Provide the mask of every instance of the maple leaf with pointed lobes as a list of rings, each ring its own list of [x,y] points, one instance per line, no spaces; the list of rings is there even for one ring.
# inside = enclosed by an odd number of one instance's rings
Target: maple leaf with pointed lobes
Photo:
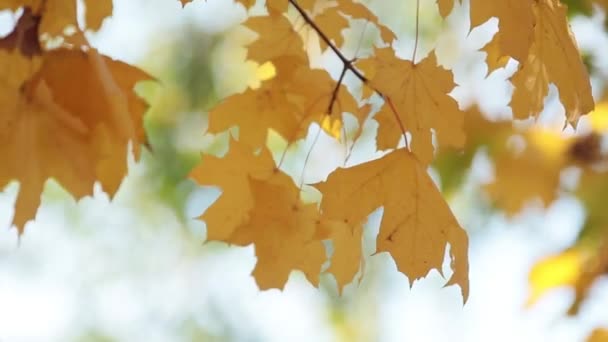
[[[454,272],[446,285],[459,284],[465,302],[468,297],[469,290],[468,275],[468,239],[466,233],[460,226],[423,166],[412,153],[404,149],[399,149],[388,154],[381,158],[349,168],[341,168],[331,173],[326,181],[314,185],[323,195],[321,202],[321,210],[323,217],[344,222],[355,226],[361,223],[373,211],[382,206],[384,211],[377,240],[377,252],[387,251],[391,254],[401,272],[408,276],[410,283],[426,275],[431,269],[437,269],[440,273],[445,254],[446,243],[450,244],[451,267]]]
[[[459,110],[457,102],[447,94],[455,87],[451,72],[438,66],[434,52],[419,62],[415,64],[408,60],[403,60],[396,57],[392,48],[376,49],[374,57],[358,62],[364,65],[364,70],[372,70],[366,74],[372,86],[388,97],[396,112],[392,108],[380,111],[375,117],[378,121],[384,123],[379,127],[377,139],[379,148],[394,148],[402,137],[401,124],[405,130],[411,133],[411,149],[424,164],[429,164],[433,158],[432,130],[434,130],[439,144],[457,147],[462,147],[464,143],[463,120],[463,112]],[[392,125],[387,124],[392,121]]]
[[[340,9],[341,12],[349,16],[354,19],[363,19],[368,21],[374,24],[380,31],[380,35],[383,42],[388,44],[389,43],[396,39],[395,33],[384,25],[380,23],[378,17],[374,14],[364,5],[360,3],[356,2],[352,0],[337,0],[337,5]]]
[[[253,43],[248,46],[248,51],[247,58],[257,62],[261,64],[268,61],[279,57],[288,56],[293,56],[308,62],[308,56],[304,49],[304,43],[299,33],[295,31],[289,20],[280,12],[269,9],[269,15],[263,16],[250,17],[244,24],[247,27],[259,34],[259,36]]]
[[[349,22],[341,13],[341,9],[338,5],[324,9],[321,13],[316,14],[313,18],[315,23],[328,38],[333,41],[336,47],[342,46],[344,42],[344,38],[341,32],[349,26]],[[319,40],[322,51],[329,47],[324,40],[320,39]],[[314,31],[311,27],[310,30]]]
[[[364,260],[362,256],[362,242],[363,224],[354,225],[348,224],[341,220],[333,220],[322,217],[316,235],[316,240],[329,240],[332,242],[333,252],[330,259],[331,263],[326,272],[333,274],[336,280],[338,286],[338,290],[341,294],[343,287],[352,282],[355,276],[360,269],[361,264]]]
[[[554,83],[558,89],[560,99],[565,109],[567,121],[575,126],[580,115],[590,112],[594,107],[589,78],[585,67],[580,57],[576,43],[569,29],[566,8],[557,0],[540,0],[533,2],[532,6],[535,19],[534,36],[532,45],[528,56],[512,79],[514,90],[510,104],[515,118],[524,119],[531,116],[536,117],[541,111],[544,106],[544,100],[548,92],[549,83]]]
[[[510,57],[505,55],[502,51],[500,44],[501,44],[500,34],[499,33],[495,34],[491,41],[484,46],[480,51],[486,52],[486,61],[488,68],[487,75],[497,69],[505,67],[508,62]]]
[[[142,115],[147,105],[131,91],[137,81],[149,79],[148,75],[138,69],[102,56],[92,49],[86,52],[62,49],[43,52],[36,48],[36,29],[31,27],[31,13],[27,9],[12,33],[0,41],[0,47],[10,51],[0,51],[0,63],[13,66],[0,70],[0,158],[14,161],[0,170],[0,186],[4,186],[13,179],[20,181],[20,188],[15,207],[14,223],[21,233],[26,222],[33,218],[40,202],[40,194],[47,179],[54,178],[77,198],[91,193],[95,182],[100,181],[105,190],[112,194],[116,191],[126,171],[127,153],[127,144],[133,141],[136,158],[139,151],[139,143],[144,140]],[[31,54],[23,55],[22,52],[32,50]],[[12,39],[14,33],[21,38]]]
[[[227,98],[212,109],[209,114],[209,132],[214,133],[222,132],[234,126],[239,126],[239,140],[252,146],[259,147],[266,143],[268,129],[272,129],[290,142],[294,141],[306,135],[308,127],[314,122],[321,124],[331,108],[333,121],[340,121],[340,113],[345,112],[358,112],[358,103],[344,86],[340,85],[334,97],[334,92],[336,84],[327,71],[322,69],[311,69],[307,64],[303,64],[300,59],[289,56],[272,61],[276,68],[276,76],[270,80],[264,81],[259,89],[248,89],[242,93],[233,95]]]
[[[297,269],[303,271],[307,278],[314,286],[318,286],[321,267],[327,258],[323,243],[319,240],[314,239],[319,221],[319,214],[316,204],[305,204],[299,199],[300,191],[291,178],[283,173],[274,174],[270,181],[250,178],[250,186],[253,192],[255,205],[247,222],[237,228],[227,242],[243,246],[254,243],[257,261],[253,274],[260,289],[278,288],[282,290],[292,270]]]
[[[268,149],[264,148],[256,155],[248,145],[232,140],[227,154],[221,158],[213,156],[204,156],[202,162],[190,172],[190,177],[200,185],[208,185],[219,186],[222,192],[220,196],[203,214],[200,218],[207,224],[207,240],[227,241],[236,228],[246,221],[255,205],[254,195],[250,187],[249,177],[262,178],[267,178],[273,173],[278,171]]]
[[[493,17],[499,18],[499,30],[495,37],[501,56],[510,56],[521,62],[525,60],[528,54],[532,42],[535,20],[532,8],[533,1],[527,0],[506,0],[498,1],[476,0],[471,0],[470,10],[471,22],[471,27],[477,27]]]

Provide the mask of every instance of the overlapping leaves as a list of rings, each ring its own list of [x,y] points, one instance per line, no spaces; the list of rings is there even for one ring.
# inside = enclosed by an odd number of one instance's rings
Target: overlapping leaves
[[[218,186],[223,194],[201,217],[207,224],[208,239],[240,245],[254,244],[258,261],[253,274],[261,288],[283,287],[291,270],[300,269],[314,285],[328,256],[324,242],[332,243],[328,272],[334,274],[340,288],[352,281],[360,267],[362,226],[367,216],[381,206],[384,210],[376,251],[391,253],[399,269],[413,281],[440,267],[449,244],[452,274],[446,284],[459,284],[465,301],[468,295],[468,238],[425,170],[433,160],[436,148],[465,146],[464,124],[466,115],[449,94],[455,86],[451,72],[438,65],[434,52],[417,62],[398,57],[390,45],[397,38],[365,4],[352,0],[266,0],[266,15],[250,16],[244,24],[258,35],[248,47],[248,59],[273,67],[274,75],[259,86],[223,99],[209,112],[209,129],[212,134],[237,127],[237,137],[224,157],[204,156],[190,177],[202,185]],[[0,59],[15,67],[2,72],[1,156],[21,162],[0,172],[0,185],[14,179],[22,181],[15,220],[19,228],[34,215],[44,180],[52,176],[78,197],[89,193],[93,182],[98,179],[112,194],[125,172],[126,143],[143,141],[141,117],[145,107],[131,91],[135,83],[148,77],[135,68],[99,55],[84,39],[84,28],[96,29],[111,11],[111,1],[84,1],[86,17],[84,24],[77,21],[77,0],[25,1],[5,1],[1,9],[26,9],[13,33],[0,42]],[[506,55],[519,59],[520,69],[512,79],[515,89],[512,104],[516,117],[537,116],[550,83],[556,83],[570,123],[593,107],[587,75],[568,27],[563,6],[556,0],[494,0],[481,3],[472,1],[472,22],[477,25],[492,16],[499,16],[501,29],[491,46],[495,60],[488,60],[492,68],[500,66]],[[379,112],[371,113],[379,124],[377,140],[379,149],[390,150],[384,157],[332,172],[326,181],[315,185],[323,195],[319,205],[302,201],[300,188],[271,157],[266,142],[271,129],[291,144],[303,138],[313,123],[325,128],[337,139],[348,139],[333,128],[342,126],[343,113],[353,114],[362,126],[369,118],[374,93],[384,102]],[[380,45],[372,56],[356,63],[342,55],[343,32],[356,20],[365,20],[377,29]],[[331,50],[343,63],[339,79],[332,78],[328,70],[311,67],[309,49],[312,34],[322,51]],[[342,84],[346,74],[353,74],[367,90],[360,99]],[[447,16],[455,5],[455,0],[437,0],[440,15]],[[60,38],[61,49],[46,49],[47,38]],[[255,1],[237,0],[246,9],[252,8]],[[72,94],[84,92],[89,96],[74,98]],[[512,17],[526,19],[517,26]],[[401,140],[406,147],[397,148]],[[69,159],[60,156],[67,151]]]
[[[92,193],[93,185],[98,180],[111,195],[116,191],[126,173],[127,145],[133,141],[136,155],[144,138],[142,117],[147,105],[133,93],[133,86],[139,81],[149,79],[148,75],[136,68],[101,55],[89,46],[80,31],[70,36],[63,36],[65,26],[79,27],[75,17],[76,1],[13,1],[3,5],[2,9],[23,8],[23,13],[13,31],[0,41],[0,108],[0,156],[8,162],[0,169],[0,187],[13,180],[20,181],[20,189],[15,208],[14,222],[21,233],[26,222],[34,217],[40,201],[40,194],[47,179],[54,178],[75,196],[80,197]],[[87,1],[89,5],[86,17],[92,28],[96,28],[111,10],[111,2]],[[46,35],[61,35],[66,41],[61,47],[50,49],[45,48]]]

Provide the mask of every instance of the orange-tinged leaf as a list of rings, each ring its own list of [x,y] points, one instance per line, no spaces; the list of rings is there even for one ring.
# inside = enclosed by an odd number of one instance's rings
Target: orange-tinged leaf
[[[566,9],[558,0],[541,0],[533,2],[533,10],[535,17],[534,38],[528,57],[523,61],[519,70],[512,78],[514,89],[511,105],[515,118],[527,118],[531,116],[536,116],[541,112],[548,89],[549,83],[553,83],[557,86],[560,99],[565,108],[567,121],[575,126],[580,115],[585,114],[592,110],[594,106],[589,78],[585,67],[580,57],[577,46],[568,26]]]
[[[300,189],[296,187],[292,179],[285,174],[279,173],[274,175],[272,181],[250,178],[250,186],[253,193],[255,205],[251,212],[249,220],[234,231],[228,242],[243,246],[253,243],[258,261],[253,272],[256,281],[261,289],[277,288],[282,289],[287,281],[292,270],[297,269],[303,271],[307,278],[313,285],[318,286],[321,267],[326,259],[325,249],[321,241],[314,238],[319,220],[319,215],[316,204],[304,204],[299,198]]]
[[[379,146],[388,147],[395,147],[402,135],[401,124],[405,130],[411,133],[412,138],[411,149],[424,164],[430,163],[433,158],[432,130],[434,130],[440,145],[460,147],[464,145],[463,120],[463,112],[459,110],[457,103],[449,94],[455,86],[451,72],[437,65],[435,54],[431,54],[417,64],[396,57],[392,48],[377,49],[374,57],[362,62],[372,64],[374,69],[372,75],[368,75],[373,86],[390,99],[393,109],[381,111],[376,117],[380,121],[386,124],[379,126],[377,141]],[[393,116],[393,126],[386,126],[390,120],[387,116]]]
[[[480,50],[487,53],[486,61],[488,68],[488,74],[497,69],[505,67],[509,59],[502,50],[501,45],[501,30],[495,34],[492,40]]]
[[[79,27],[77,20],[77,9],[75,0],[47,0],[43,7],[42,18],[39,29],[41,34],[48,33],[51,37],[62,36],[65,28],[71,26],[75,28]]]
[[[375,209],[382,206],[384,210],[377,242],[377,252],[387,251],[393,256],[399,270],[409,277],[410,283],[424,276],[432,269],[440,270],[445,254],[446,244],[450,244],[451,267],[454,272],[446,285],[459,284],[464,300],[468,298],[469,285],[468,278],[468,239],[465,231],[461,228],[424,167],[412,153],[403,149],[398,149],[381,158],[349,168],[341,168],[331,174],[326,181],[315,185],[323,195],[321,206],[322,215],[328,219],[339,220],[352,225],[358,225]]]
[[[45,182],[50,177],[54,178],[77,198],[91,193],[95,182],[100,181],[104,189],[112,194],[116,191],[126,171],[128,141],[133,141],[136,155],[144,138],[142,122],[142,115],[146,105],[131,90],[137,81],[149,79],[148,75],[135,68],[99,55],[93,50],[86,52],[59,49],[45,53],[43,58],[26,59],[17,52],[9,53],[0,50],[0,62],[13,67],[0,72],[1,87],[0,100],[0,158],[13,161],[0,171],[0,184],[4,185],[11,180],[20,180],[20,190],[16,204],[14,222],[21,233],[25,223],[33,218],[40,201],[40,193]]]
[[[247,9],[248,9],[254,6],[256,2],[256,0],[237,0],[235,1],[241,4]]]
[[[275,164],[269,151],[264,148],[257,156],[250,147],[237,141],[232,141],[228,153],[221,158],[213,156],[204,156],[202,162],[190,172],[190,178],[194,179],[199,185],[205,185],[220,186],[222,194],[203,214],[200,218],[206,222],[207,230],[207,240],[227,241],[236,228],[244,223],[255,205],[254,196],[250,187],[249,176],[255,176],[260,177],[271,174],[276,171]]]
[[[113,5],[112,0],[85,0],[85,4],[86,8],[85,10],[86,16],[86,27],[90,29],[96,30],[100,28],[102,23],[105,18],[111,16],[113,9]]]
[[[317,26],[325,33],[328,38],[334,42],[336,47],[342,46],[344,42],[344,38],[341,32],[349,26],[349,22],[341,13],[341,8],[338,6],[334,6],[326,9],[322,12],[313,18]],[[320,40],[321,48],[324,49],[328,47],[323,40]]]
[[[454,5],[455,1],[453,0],[437,0],[437,3],[440,15],[445,18],[446,17],[452,12]]]
[[[11,33],[0,40],[0,49],[9,51],[18,50],[24,57],[31,57],[35,55],[40,55],[42,52],[38,37],[38,31],[40,20],[40,16],[35,16],[29,8],[26,8],[19,19]]]

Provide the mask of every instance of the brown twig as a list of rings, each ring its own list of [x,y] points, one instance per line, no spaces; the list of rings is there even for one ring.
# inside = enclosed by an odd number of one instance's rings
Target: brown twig
[[[371,84],[369,80],[358,70],[352,64],[353,60],[346,58],[342,52],[333,44],[329,38],[299,4],[298,4],[296,0],[288,0],[290,4],[294,6],[294,7],[302,17],[306,23],[310,26],[343,63],[343,69],[338,84],[334,90],[334,95],[332,95],[332,100],[330,104],[330,109],[332,109],[333,103],[337,94],[337,90],[347,70],[351,71],[362,83],[369,87],[387,103],[391,109],[400,128],[406,144],[406,148],[409,148],[406,132],[405,128],[389,96],[385,94]],[[413,60],[412,63],[416,63]],[[418,23],[416,25],[418,28]]]
[[[345,57],[342,53],[331,41],[328,37],[318,26],[314,21],[298,3],[294,0],[288,0],[296,9],[302,17],[306,22],[332,50],[341,61],[346,69],[351,71],[354,75],[364,83],[369,83],[368,79],[358,70],[352,65],[352,61]]]
[[[335,103],[338,96],[339,90],[345,75],[348,69],[346,65],[344,65],[341,73],[335,87],[334,87],[330,101],[327,111],[328,116],[329,114],[330,116],[333,112],[334,103]]]

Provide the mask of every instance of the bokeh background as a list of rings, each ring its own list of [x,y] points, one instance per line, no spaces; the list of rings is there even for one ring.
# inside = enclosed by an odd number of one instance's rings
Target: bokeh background
[[[598,327],[608,327],[608,257],[602,255],[607,220],[600,213],[607,211],[608,179],[601,168],[593,175],[598,194],[586,197],[575,191],[589,165],[553,170],[559,175],[560,191],[544,203],[542,193],[518,198],[516,207],[501,205],[487,184],[496,184],[497,166],[494,147],[503,145],[524,152],[536,145],[541,157],[559,150],[569,154],[566,140],[597,136],[590,148],[598,155],[586,164],[603,162],[603,140],[608,124],[603,88],[608,75],[608,40],[603,9],[584,1],[569,1],[572,28],[591,73],[598,110],[582,119],[576,132],[570,127],[563,130],[563,111],[552,88],[540,119],[506,126],[500,120],[511,118],[508,102],[513,89],[507,79],[518,68],[515,60],[488,75],[483,48],[497,30],[496,18],[470,32],[467,0],[444,21],[438,14],[434,0],[421,0],[419,57],[436,47],[439,63],[453,70],[457,87],[452,93],[462,108],[472,108],[470,116],[490,134],[467,145],[465,151],[441,151],[431,171],[470,238],[470,300],[463,306],[458,287],[443,287],[445,281],[435,270],[410,288],[407,278],[396,270],[394,262],[385,254],[373,255],[381,209],[370,215],[363,243],[367,255],[357,283],[349,285],[340,297],[330,276],[324,276],[319,290],[310,285],[301,273],[293,272],[284,290],[259,291],[250,274],[255,264],[254,249],[205,242],[205,224],[195,219],[221,192],[218,188],[199,188],[186,179],[189,169],[198,162],[201,153],[224,154],[228,135],[206,135],[207,110],[225,96],[259,85],[260,66],[245,60],[247,43],[256,37],[241,25],[247,15],[242,7],[226,0],[197,0],[182,9],[177,0],[115,0],[114,16],[106,20],[101,30],[88,36],[101,52],[140,67],[158,79],[138,86],[137,91],[151,104],[145,120],[151,149],[137,162],[131,161],[129,173],[113,201],[98,188],[93,196],[76,201],[54,181],[48,181],[36,219],[28,224],[22,237],[9,225],[18,184],[11,184],[0,195],[0,341],[471,341],[584,341]],[[305,167],[305,182],[320,181],[343,160],[344,146],[324,134],[313,144],[319,127],[312,127],[306,140],[288,147],[278,136],[268,141],[276,155],[288,149],[283,168],[298,175]],[[400,39],[393,46],[403,56],[410,56],[414,45],[415,0],[366,1]],[[372,53],[376,35],[363,23],[354,23],[342,49],[348,57],[364,57]],[[549,177],[542,157],[529,164],[514,164],[519,170],[508,185],[517,188],[530,176],[534,185]],[[369,120],[349,162],[353,164],[375,157],[375,122]],[[336,78],[341,70],[339,61],[331,53],[318,55],[314,62],[327,68]],[[9,33],[20,13],[0,12],[0,36]],[[348,78],[344,81],[355,89],[357,80]],[[304,166],[304,157],[312,149],[310,160]]]

